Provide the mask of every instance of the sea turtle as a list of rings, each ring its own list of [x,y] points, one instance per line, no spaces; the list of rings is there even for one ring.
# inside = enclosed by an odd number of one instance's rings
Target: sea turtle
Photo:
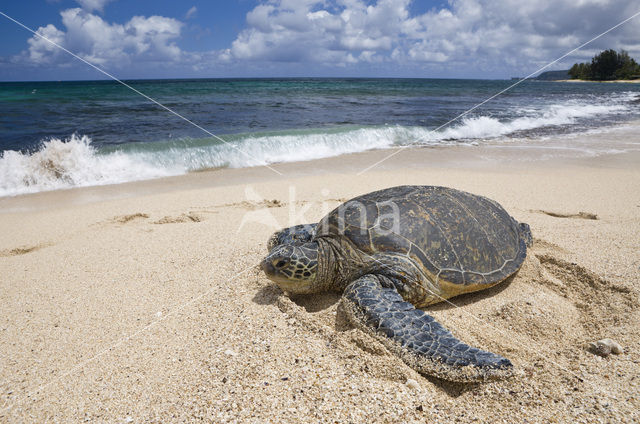
[[[343,291],[340,307],[352,324],[376,338],[413,368],[424,374],[452,381],[470,382],[506,378],[513,374],[513,366],[507,358],[465,344],[420,308],[465,293],[485,289],[505,280],[521,267],[532,239],[529,226],[514,219],[495,201],[455,189],[435,186],[398,186],[366,194],[347,201],[332,211],[317,224],[299,225],[274,233],[268,241],[269,253],[260,265],[267,276],[287,293],[315,293],[333,290]]]

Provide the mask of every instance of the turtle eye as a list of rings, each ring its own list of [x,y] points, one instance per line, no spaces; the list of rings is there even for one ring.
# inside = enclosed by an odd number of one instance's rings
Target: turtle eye
[[[287,263],[286,261],[281,259],[275,265],[276,268],[283,268]]]

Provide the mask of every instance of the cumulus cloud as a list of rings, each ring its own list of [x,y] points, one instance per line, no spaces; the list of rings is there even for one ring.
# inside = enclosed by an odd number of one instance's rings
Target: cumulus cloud
[[[184,24],[176,19],[158,16],[134,17],[124,24],[110,23],[92,12],[103,8],[111,0],[77,0],[84,7],[61,11],[63,28],[50,24],[39,28],[38,32],[93,63],[109,68],[125,69],[129,66],[155,71],[159,62],[166,68],[187,69],[204,74],[212,69],[269,71],[274,74],[290,75],[292,68],[301,73],[314,73],[317,68],[336,72],[378,69],[383,73],[401,75],[503,76],[526,75],[613,26],[637,12],[637,2],[633,0],[538,0],[534,3],[517,0],[449,0],[448,5],[417,14],[412,12],[412,0],[264,0],[246,14],[246,25],[226,49],[196,52],[182,51],[178,45]],[[569,67],[573,62],[586,60],[605,48],[626,49],[634,57],[640,57],[640,16],[558,65]],[[44,40],[32,36],[27,50],[20,55],[20,60],[33,64],[68,64],[70,59]],[[192,18],[198,11],[194,5],[184,15],[185,20]]]
[[[516,0],[450,0],[448,6],[417,15],[410,16],[410,0],[378,0],[372,3],[359,0],[272,0],[260,4],[247,14],[247,28],[241,31],[230,47],[220,56],[229,61],[309,62],[344,66],[357,63],[386,62],[402,66],[424,67],[445,65],[449,67],[473,66],[477,70],[505,69],[528,69],[554,59],[635,13],[633,0],[539,0],[533,3]],[[632,22],[581,53],[586,59],[599,49],[612,47],[628,49],[632,54],[640,54],[640,47],[635,36],[640,29],[640,22]]]
[[[64,38],[65,34],[53,25],[50,24],[44,27],[40,27],[36,32],[43,37],[34,36],[28,40],[29,47],[27,56],[29,61],[40,64],[53,62],[57,58],[61,51],[56,45],[51,42],[61,45],[64,43]]]
[[[80,4],[83,9],[89,12],[95,11],[95,10],[99,11],[103,11],[106,4],[113,1],[114,0],[76,0],[78,4]]]
[[[142,17],[137,15],[124,24],[108,23],[98,16],[78,8],[61,11],[61,16],[65,31],[58,29],[52,24],[39,28],[37,32],[94,64],[109,67],[123,67],[133,62],[178,62],[183,53],[174,41],[180,36],[182,23],[172,18],[158,16]],[[67,55],[61,53],[59,49],[40,37],[34,36],[28,40],[29,49],[23,54],[23,58],[34,64],[67,63],[71,60]]]
[[[410,0],[379,0],[377,4],[368,6],[360,0],[343,0],[340,7],[323,9],[324,2],[309,0],[300,1],[282,0],[259,5],[246,15],[248,28],[242,31],[226,53],[227,57],[245,60],[266,60],[288,62],[308,61],[342,65],[359,61],[356,57],[361,57],[361,61],[373,61],[376,55],[389,51],[401,35],[402,22],[408,17],[407,7]]]

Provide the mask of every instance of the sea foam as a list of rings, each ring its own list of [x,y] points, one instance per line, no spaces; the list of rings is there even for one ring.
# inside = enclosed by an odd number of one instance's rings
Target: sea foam
[[[155,178],[172,174],[170,170],[157,167],[119,152],[100,156],[92,145],[89,137],[72,135],[69,139],[63,140],[53,138],[43,142],[39,150],[31,154],[14,151],[4,151],[0,161],[0,196],[12,195],[82,186],[87,186],[119,183],[136,180]]]
[[[577,102],[547,105],[543,110],[532,111],[527,115],[510,120],[504,121],[489,116],[467,117],[463,118],[458,125],[454,125],[437,133],[433,134],[434,139],[446,139],[459,140],[495,138],[517,132],[555,126],[564,126],[574,124],[580,119],[623,113],[628,110],[628,106],[623,104],[599,105],[582,104]]]

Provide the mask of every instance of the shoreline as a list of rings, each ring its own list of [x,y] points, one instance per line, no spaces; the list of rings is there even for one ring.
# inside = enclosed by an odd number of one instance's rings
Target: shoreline
[[[485,145],[481,146],[444,146],[416,147],[404,149],[384,149],[353,153],[327,158],[306,161],[272,164],[268,167],[264,166],[241,168],[223,168],[195,171],[186,174],[114,184],[77,187],[0,197],[0,214],[53,209],[114,200],[200,189],[209,189],[282,180],[276,171],[292,178],[310,178],[328,173],[351,174],[364,171],[381,161],[380,169],[388,172],[425,167],[431,171],[439,169],[473,170],[478,172],[508,170],[513,172],[531,165],[543,169],[569,166],[631,168],[640,162],[640,146],[638,151],[609,153],[592,156],[581,154],[571,157],[552,157],[542,158],[536,154],[545,151],[545,147]],[[393,161],[384,161],[389,156],[395,157],[399,150],[401,156]]]
[[[221,185],[230,185],[255,180],[276,178],[278,171],[296,176],[319,175],[329,170],[347,173],[360,172],[382,161],[382,168],[391,166],[396,168],[424,166],[445,166],[482,168],[511,166],[520,162],[537,162],[543,166],[562,166],[566,161],[578,163],[593,157],[602,157],[602,163],[609,161],[608,157],[628,151],[640,151],[640,137],[636,137],[640,121],[630,122],[593,133],[578,134],[534,140],[495,140],[476,145],[469,144],[420,146],[375,149],[304,161],[273,163],[268,166],[260,166],[237,168],[220,168],[202,169],[179,175],[102,185],[81,186],[0,197],[0,214],[31,203],[42,206],[59,201],[69,205],[155,193],[159,193],[192,188],[203,188]],[[400,166],[394,161],[383,163],[386,156],[395,156],[397,151],[402,152],[404,163]]]
[[[161,179],[32,194],[0,199],[0,300],[3,306],[0,316],[0,421],[186,421],[198,419],[215,422],[469,422],[476,421],[535,422],[635,422],[639,421],[640,304],[637,283],[640,279],[640,134],[631,130],[579,139],[583,146],[611,147],[611,154],[590,156],[560,147],[554,138],[534,147],[523,145],[489,145],[405,149],[364,174],[357,173],[392,153],[385,149],[318,160],[273,165],[283,176],[263,167],[214,170]],[[515,219],[530,224],[535,241],[520,272],[510,281],[489,290],[451,299],[459,307],[439,304],[426,310],[464,342],[508,356],[518,371],[513,379],[466,386],[421,376],[363,332],[340,324],[336,293],[288,299],[254,267],[265,254],[265,243],[274,228],[316,220],[348,198],[376,189],[403,184],[447,185],[498,200]],[[607,337],[621,343],[625,352],[604,359],[587,351],[587,343]]]

